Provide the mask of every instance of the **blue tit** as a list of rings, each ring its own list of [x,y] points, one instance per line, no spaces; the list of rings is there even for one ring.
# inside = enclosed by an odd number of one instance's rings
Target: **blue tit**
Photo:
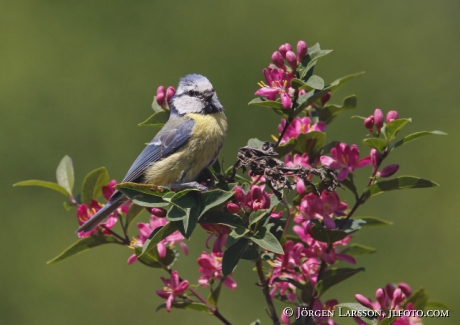
[[[204,191],[208,189],[195,181],[204,168],[210,166],[214,163],[223,144],[227,129],[227,123],[223,108],[212,85],[206,77],[196,74],[190,74],[180,80],[177,91],[170,101],[170,116],[167,122],[136,159],[127,173],[122,182],[131,182],[169,187],[173,190],[192,188]],[[129,199],[120,192],[116,190],[106,205],[76,231],[78,232],[91,230]]]

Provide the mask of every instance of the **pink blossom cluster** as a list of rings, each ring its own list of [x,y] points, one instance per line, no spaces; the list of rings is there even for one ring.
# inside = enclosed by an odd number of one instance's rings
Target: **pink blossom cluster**
[[[396,287],[392,284],[388,284],[383,288],[378,288],[375,294],[376,298],[375,302],[360,294],[355,295],[356,300],[362,305],[372,310],[386,311],[391,310],[415,310],[414,305],[410,302],[406,304],[406,299],[411,295],[412,291],[409,285],[405,283],[398,283]],[[411,314],[410,316],[402,316],[397,318],[392,324],[397,325],[417,325],[421,324],[421,319]],[[368,324],[355,316],[355,321],[360,325]],[[385,315],[379,316],[379,320],[383,319]]]
[[[296,117],[288,126],[286,130],[281,139],[280,144],[283,144],[287,142],[292,138],[296,138],[302,133],[308,133],[312,131],[316,131],[323,132],[325,131],[326,124],[322,121],[315,123],[312,122],[309,117]],[[286,126],[287,121],[283,118],[278,126],[278,130],[281,134]]]
[[[298,63],[300,63],[307,53],[308,49],[307,44],[302,40],[297,43],[297,56],[292,50],[292,46],[287,43],[283,44],[279,47],[279,51],[275,51],[272,55],[272,60],[275,67],[277,68],[271,67],[263,69],[266,85],[262,82],[259,84],[261,88],[257,90],[255,94],[273,101],[276,100],[276,95],[279,94],[283,107],[287,109],[291,108],[292,100],[295,90],[291,86],[291,80],[295,77],[293,71],[295,73]],[[288,66],[284,63],[287,62]]]
[[[247,195],[241,187],[237,186],[235,188],[234,202],[228,203],[227,206],[227,210],[232,213],[237,214],[241,216],[244,214],[248,215],[253,211],[264,209],[268,209],[270,206],[270,195],[264,191],[264,187],[260,185],[253,185],[250,189]],[[279,213],[272,212],[271,217],[274,218],[278,218],[282,216],[282,212],[277,212]]]
[[[159,227],[164,226],[169,222],[165,219],[166,213],[165,209],[159,208],[152,208],[151,211],[152,213],[150,217],[149,223],[138,222],[137,225],[139,232],[139,236],[132,241],[131,247],[142,247],[152,232]],[[166,258],[167,248],[173,249],[177,242],[181,247],[186,255],[188,254],[188,249],[186,245],[182,240],[184,239],[183,235],[178,230],[162,240],[157,244],[157,248],[158,252],[160,258]],[[133,264],[137,259],[136,254],[132,254],[128,259],[128,264]]]
[[[169,109],[169,102],[176,92],[175,88],[171,86],[168,87],[166,91],[165,92],[165,88],[162,84],[157,88],[156,97],[156,103],[164,109],[167,110]]]
[[[113,227],[117,222],[118,218],[118,213],[127,213],[129,209],[130,203],[126,203],[114,212],[108,217],[107,221],[101,223],[96,227],[92,230],[87,232],[79,232],[77,236],[81,238],[90,236],[101,232],[107,235],[111,235],[111,233],[107,230]],[[84,224],[87,221],[104,206],[96,200],[92,200],[89,206],[89,208],[87,204],[79,204],[77,207],[77,219],[80,226]],[[117,183],[116,180],[111,180],[107,185],[102,188],[102,193],[107,202],[115,191],[114,187]]]
[[[384,124],[384,120],[382,111],[378,108],[376,108],[373,115],[370,116],[364,120],[364,126],[370,131],[368,132],[372,132],[374,131],[374,127],[375,125],[377,135],[378,133],[379,135]],[[394,110],[391,110],[387,113],[386,118],[386,122],[387,124],[394,120],[398,119],[398,112]]]
[[[327,156],[321,156],[320,160],[322,164],[331,167],[332,169],[339,170],[338,178],[341,182],[347,177],[349,173],[354,173],[355,168],[361,168],[371,164],[371,157],[369,156],[359,160],[359,150],[357,145],[348,145],[345,143],[338,143],[335,147],[330,150],[331,157]]]
[[[338,247],[348,244],[349,237],[346,238],[333,244],[333,248],[327,253],[327,244],[314,240],[308,232],[302,231],[301,240],[303,241],[295,244],[289,240],[283,245],[284,255],[277,255],[273,261],[269,261],[270,267],[270,277],[269,281],[271,298],[273,298],[277,295],[292,302],[296,301],[298,295],[296,286],[285,279],[303,284],[309,283],[314,287],[317,282],[322,259],[329,264],[333,263],[339,258],[354,265],[355,261],[351,256],[337,253]],[[316,299],[313,309],[316,310],[327,309],[331,309],[337,304],[337,300],[329,301],[323,305],[319,299]],[[314,317],[314,324],[328,324],[333,325],[337,323],[326,317]],[[289,319],[285,316],[281,315],[281,321],[285,324],[290,324]],[[303,224],[304,228],[308,228],[309,220]]]
[[[172,271],[171,274],[170,279],[168,279],[161,277],[162,282],[163,281],[164,285],[163,289],[156,290],[156,292],[161,298],[166,299],[166,311],[170,312],[172,304],[177,297],[182,297],[188,288],[189,282],[186,280],[181,281],[177,272],[178,271]]]

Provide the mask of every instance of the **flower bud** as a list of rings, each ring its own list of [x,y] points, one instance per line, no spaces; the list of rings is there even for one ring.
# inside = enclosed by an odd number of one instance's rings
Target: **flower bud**
[[[398,119],[398,112],[394,110],[392,110],[388,112],[386,116],[386,123],[389,123],[394,120]]]
[[[398,288],[394,291],[392,299],[393,297],[393,299],[391,307],[393,309],[397,306],[403,301],[405,297],[400,288]]]
[[[373,310],[374,308],[371,301],[367,298],[364,296],[360,294],[355,294],[355,299],[362,305],[368,308]]]
[[[284,58],[286,57],[286,53],[288,50],[285,46],[285,44],[283,44],[279,47],[279,51],[283,57]]]
[[[376,176],[384,178],[387,177],[389,177],[393,175],[398,171],[399,167],[399,165],[397,164],[391,164],[387,166],[380,171],[376,173]]]
[[[410,296],[412,293],[412,291],[409,285],[405,283],[404,283],[400,282],[402,283],[398,283],[398,288],[402,289],[401,290],[406,296]]]
[[[234,190],[235,193],[234,196],[237,201],[240,205],[240,206],[244,206],[244,205],[246,202],[246,195],[244,191],[241,187],[237,186],[236,186]]]
[[[275,51],[272,55],[272,60],[273,62],[277,67],[286,71],[286,66],[285,66],[283,57],[281,53],[277,51]]]
[[[162,85],[157,88],[156,99],[157,103],[162,107],[164,107],[165,103],[165,89]]]
[[[166,94],[166,98],[168,105],[170,101],[173,96],[175,95],[176,91],[174,87],[170,86],[167,89]]]
[[[370,132],[374,131],[373,130],[374,122],[374,116],[372,115],[370,116],[364,120],[364,125],[369,131]]]
[[[287,51],[286,54],[286,59],[288,62],[292,70],[295,71],[297,66],[297,61],[295,53],[291,51]]]
[[[374,123],[377,129],[377,132],[380,133],[380,131],[383,126],[384,121],[383,120],[383,115],[382,111],[378,108],[376,108],[374,112]]]
[[[299,92],[299,97],[305,94],[306,94],[306,90],[305,89],[301,89]]]
[[[159,218],[163,218],[165,217],[167,212],[166,211],[166,210],[162,208],[158,208],[154,207],[152,208],[151,209],[151,214]]]
[[[238,205],[234,203],[228,203],[227,206],[227,210],[231,213],[233,213],[238,214],[240,211],[240,209]]]
[[[306,42],[302,40],[300,40],[297,44],[297,51],[298,59],[297,57],[298,63],[300,63],[307,53],[308,49]]]
[[[324,96],[321,97],[321,102],[323,107],[330,99],[331,97],[331,92],[327,92]]]
[[[382,288],[378,288],[376,292],[376,298],[378,302],[379,303],[381,308],[385,308],[385,299],[386,297],[385,292]]]
[[[370,152],[371,161],[373,166],[373,172],[375,172],[376,171],[378,167],[381,162],[382,158],[380,152],[376,149],[372,148]]]

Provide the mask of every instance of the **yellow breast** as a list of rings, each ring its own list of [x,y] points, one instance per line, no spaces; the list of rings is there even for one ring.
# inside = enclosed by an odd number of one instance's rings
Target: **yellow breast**
[[[172,155],[154,163],[146,172],[146,182],[150,184],[161,185],[167,186],[176,183],[182,183],[194,181],[202,170],[210,164],[217,156],[223,144],[227,129],[227,122],[224,113],[206,114],[188,114],[187,117],[192,118],[195,123],[190,138],[184,146]]]

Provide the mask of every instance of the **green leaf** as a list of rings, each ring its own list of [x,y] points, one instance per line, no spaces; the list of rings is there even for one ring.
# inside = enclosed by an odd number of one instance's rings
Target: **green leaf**
[[[269,211],[262,209],[260,210],[254,211],[250,214],[249,219],[249,224],[251,225],[259,221],[260,220],[269,213],[270,209]]]
[[[164,226],[156,228],[150,235],[148,239],[145,242],[142,249],[142,253],[138,256],[142,256],[144,253],[149,251],[156,247],[159,242],[167,237],[177,231],[177,228],[175,224],[171,222],[170,222]]]
[[[281,245],[274,235],[265,227],[261,227],[258,231],[254,236],[249,238],[253,241],[253,242],[257,244],[261,247],[268,250],[278,254],[284,254],[284,251]]]
[[[156,112],[160,112],[164,110],[157,102],[156,98],[158,97],[156,96],[154,96],[151,106],[155,113]]]
[[[357,269],[349,268],[331,268],[324,272],[323,278],[317,283],[316,289],[319,296],[320,296],[333,286],[364,270],[364,268],[355,268]]]
[[[162,110],[158,112],[156,112],[144,121],[138,124],[140,126],[162,126],[168,121],[169,117],[169,111]]]
[[[365,312],[371,312],[372,310],[358,303],[340,303],[335,306],[335,308],[342,307],[349,308],[347,309]]]
[[[428,301],[425,306],[426,309],[431,309],[446,310],[450,310],[453,309],[449,306],[441,302],[435,301]]]
[[[209,307],[202,303],[194,302],[173,302],[171,306],[172,308],[188,310],[193,311],[202,312],[207,314],[211,314],[210,313]],[[166,304],[163,304],[156,308],[157,311],[163,308],[166,308]]]
[[[242,238],[231,246],[226,249],[223,255],[222,266],[222,273],[224,278],[231,274],[237,265],[242,255],[248,246],[249,242],[247,238]]]
[[[135,204],[132,204],[126,216],[126,230],[129,229],[129,228],[131,224],[145,208]]]
[[[230,191],[225,191],[220,189],[216,189],[214,190],[208,191],[201,193],[202,203],[203,201],[203,207],[204,207],[200,215],[201,216],[202,216],[208,211],[212,208],[224,203],[232,197],[233,197],[234,193],[233,189]]]
[[[391,150],[400,146],[407,143],[425,136],[432,135],[447,135],[447,133],[443,133],[445,132],[434,130],[436,131],[423,131],[414,133],[409,135],[398,141],[392,145]]]
[[[320,121],[324,121],[327,124],[331,123],[334,118],[340,113],[346,110],[352,109],[356,108],[357,104],[357,99],[355,95],[351,95],[353,96],[346,97],[343,102],[341,106],[333,105],[329,105],[318,109],[318,116]]]
[[[94,235],[92,236],[86,237],[79,240],[73,244],[60,254],[56,257],[46,263],[49,264],[53,264],[63,260],[69,257],[87,250],[91,248],[105,244],[119,243],[113,236],[99,235]]]
[[[264,142],[265,141],[262,141],[256,138],[252,138],[248,140],[248,144],[246,144],[250,147],[259,148],[261,148]]]
[[[324,87],[324,80],[320,77],[316,75],[311,75],[306,82],[303,81],[295,78],[291,80],[291,87],[298,90],[303,89],[307,91],[310,91],[314,89],[322,90]]]
[[[105,167],[101,167],[94,170],[87,175],[84,180],[82,186],[81,198],[81,202],[89,205],[93,199],[97,199],[98,197],[102,195],[102,187],[107,185],[110,180],[109,175]]]
[[[369,147],[377,149],[381,154],[387,146],[387,142],[383,139],[377,138],[370,138],[366,139],[363,139],[362,143]]]
[[[226,225],[233,228],[239,227],[243,227],[246,228],[246,226],[244,222],[240,216],[226,212],[220,212],[220,213],[210,216],[203,217],[199,219],[199,223],[204,224],[219,224]]]
[[[428,302],[428,293],[422,288],[420,288],[420,289],[414,292],[409,296],[405,302],[406,306],[410,301],[413,304],[415,309],[418,310],[424,310],[426,305]]]
[[[344,248],[341,252],[342,254],[346,254],[352,256],[361,256],[371,254],[376,252],[376,249],[374,248],[359,244],[355,243],[353,243]]]
[[[312,47],[308,49],[308,53],[307,54],[298,65],[297,70],[301,79],[306,80],[309,76],[311,73],[312,68],[315,66],[318,59],[332,52],[332,50],[321,50],[319,44],[317,43]]]
[[[398,131],[399,131],[409,122],[411,122],[411,119],[396,119],[385,125],[382,130],[383,135],[384,135],[388,142],[391,142],[394,138]]]
[[[114,187],[121,192],[137,205],[145,207],[166,207],[170,205],[170,203],[163,200],[169,192],[172,197],[174,194],[174,192],[170,192],[168,188],[162,187],[153,187],[149,185],[145,185],[129,182],[124,183],[120,183]]]
[[[365,227],[377,227],[384,226],[393,225],[393,222],[385,220],[375,217],[356,217],[357,220],[364,220],[366,223],[362,226]]]
[[[326,90],[327,89],[333,93],[342,86],[349,81],[362,74],[364,74],[364,72],[359,72],[359,73],[348,75],[344,77],[338,79],[334,81],[328,86],[326,86]]]
[[[364,201],[368,199],[384,192],[389,191],[401,189],[422,188],[427,188],[431,187],[440,186],[438,184],[431,181],[411,176],[401,176],[394,179],[384,181],[380,181],[366,188],[363,193],[364,197]]]
[[[313,225],[312,230],[312,237],[316,240],[330,244],[343,239],[348,235],[357,231],[363,226],[364,222],[361,220],[348,219],[342,227],[343,220],[335,220],[336,229],[331,229],[327,228],[320,224],[318,220],[314,219],[312,221]]]
[[[138,261],[147,266],[154,268],[160,268],[166,270],[176,261],[178,257],[178,253],[169,248],[166,248],[165,258],[161,258],[159,255],[158,249],[152,249],[142,254],[142,247],[135,247],[135,254],[137,255]]]
[[[383,319],[377,324],[380,325],[390,325],[394,323],[394,321],[398,318],[391,317],[393,318],[389,318],[387,317]]]
[[[223,281],[220,281],[217,287],[213,289],[211,289],[211,293],[208,297],[207,300],[211,305],[216,306],[217,306],[218,301],[220,294],[221,289]]]
[[[189,239],[191,235],[195,228],[199,218],[202,207],[202,203],[201,194],[199,191],[191,191],[185,196],[177,200],[176,201],[173,197],[172,202],[184,208],[187,212],[187,217],[182,220],[184,230],[183,234],[185,238]]]
[[[50,182],[38,180],[27,180],[29,181],[24,181],[13,184],[14,187],[19,186],[34,186],[43,187],[47,188],[52,189],[62,194],[68,198],[69,194],[65,188],[58,184]]]
[[[273,109],[276,114],[286,117],[288,116],[287,110],[284,107],[280,101],[272,101],[261,98],[256,98],[254,99],[248,103],[248,105],[255,106],[260,106],[267,107]]]
[[[308,133],[303,133],[299,134],[297,138],[292,138],[286,143],[274,149],[282,156],[283,156],[290,152],[302,154],[304,153],[308,153],[309,158],[314,159],[321,151],[324,145],[326,138],[326,133],[316,131],[312,131]]]
[[[67,192],[68,192],[71,196],[74,185],[74,171],[72,161],[70,157],[66,155],[62,159],[59,164],[56,171],[56,176],[58,184],[65,188]]]
[[[281,276],[273,279],[273,282],[286,282],[291,284],[297,288],[301,290],[305,289],[305,285],[302,284],[298,282],[293,279],[288,277]]]

